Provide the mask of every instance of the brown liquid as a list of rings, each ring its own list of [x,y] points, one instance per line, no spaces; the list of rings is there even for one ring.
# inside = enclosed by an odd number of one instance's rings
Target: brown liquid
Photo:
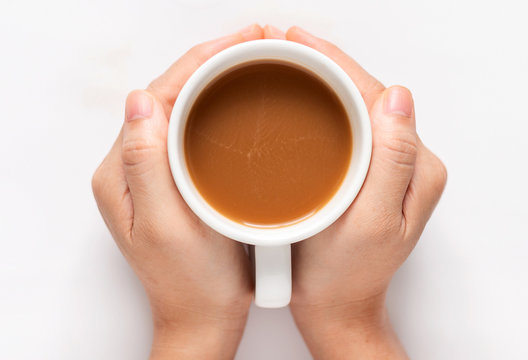
[[[237,222],[253,226],[279,226],[298,221],[309,216],[325,205],[338,189],[348,168],[351,156],[352,136],[346,113],[340,101],[332,90],[319,79],[303,70],[276,62],[250,64],[222,75],[200,94],[191,110],[185,132],[185,154],[188,168],[193,182],[205,200],[220,213]]]

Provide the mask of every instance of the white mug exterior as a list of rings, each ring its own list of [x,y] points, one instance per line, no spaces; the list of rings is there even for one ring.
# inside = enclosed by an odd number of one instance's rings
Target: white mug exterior
[[[283,40],[256,40],[236,45],[220,52],[208,60],[195,71],[182,88],[175,103],[170,120],[168,135],[168,155],[172,173],[176,184],[183,198],[195,214],[211,228],[229,238],[255,246],[256,264],[256,304],[265,307],[278,307],[288,305],[291,293],[291,283],[290,244],[310,237],[323,230],[339,218],[350,205],[360,190],[367,173],[370,162],[372,142],[370,122],[366,107],[360,93],[348,75],[331,59],[317,51],[301,44]],[[286,226],[265,228],[250,227],[236,222],[220,214],[204,200],[194,185],[187,168],[184,152],[184,135],[187,118],[192,106],[200,93],[211,81],[234,66],[260,60],[274,60],[297,65],[315,74],[329,85],[335,92],[346,110],[353,134],[351,162],[341,186],[328,203],[315,213],[306,219]],[[267,249],[264,254],[262,247],[276,247],[275,260],[272,249]]]

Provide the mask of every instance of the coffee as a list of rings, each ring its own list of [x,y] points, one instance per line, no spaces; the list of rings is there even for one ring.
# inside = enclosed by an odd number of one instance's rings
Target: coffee
[[[246,225],[260,227],[273,227],[282,226],[299,221],[315,213],[329,201],[338,189],[348,169],[352,153],[352,133],[345,109],[335,93],[322,80],[303,69],[280,62],[255,62],[231,70],[221,75],[208,86],[198,97],[190,111],[184,137],[185,158],[192,181],[204,199],[219,212],[232,220]]]

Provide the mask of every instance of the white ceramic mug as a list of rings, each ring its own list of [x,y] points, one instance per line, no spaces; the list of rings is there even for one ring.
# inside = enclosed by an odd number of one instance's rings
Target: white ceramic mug
[[[331,225],[350,205],[361,188],[369,167],[372,143],[370,122],[367,110],[360,93],[348,75],[331,59],[315,50],[300,44],[283,40],[257,40],[236,45],[217,54],[208,60],[195,71],[182,88],[175,103],[170,120],[168,136],[168,154],[173,177],[182,196],[191,209],[205,224],[226,237],[248,244],[255,245],[255,303],[261,307],[274,308],[288,305],[291,297],[291,244],[314,235]],[[256,60],[277,60],[299,66],[315,74],[334,90],[344,106],[352,129],[352,156],[346,175],[340,187],[328,203],[313,215],[299,222],[281,227],[263,228],[249,227],[231,220],[217,211],[205,201],[194,185],[188,171],[184,154],[184,135],[187,119],[192,106],[200,93],[210,82],[233,67]]]

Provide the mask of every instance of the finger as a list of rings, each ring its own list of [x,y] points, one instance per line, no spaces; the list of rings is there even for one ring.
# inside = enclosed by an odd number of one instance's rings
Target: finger
[[[147,89],[151,93],[160,100],[163,105],[166,117],[169,118],[175,101],[182,87],[194,71],[208,59],[217,53],[227,48],[240,43],[251,40],[261,39],[263,34],[262,28],[258,25],[254,24],[239,31],[233,34],[213,40],[197,45],[192,48],[172,65],[168,70],[150,84]]]
[[[166,142],[168,127],[168,122],[161,103],[145,90],[135,90],[129,94],[126,103],[126,118],[123,128],[123,136],[121,153],[126,180],[130,191],[134,209],[134,222],[144,214],[149,214],[148,218],[152,218],[155,222],[162,223],[166,221],[174,221],[174,216],[178,216],[184,207],[181,206],[182,200],[173,181],[168,161]],[[168,213],[172,218],[165,219]]]
[[[268,24],[263,29],[264,38],[267,39],[279,39],[286,40],[286,36],[284,32],[277,28],[273,26]]]
[[[413,233],[409,234],[411,238],[417,239],[416,233],[420,235],[438,202],[444,190],[447,179],[447,171],[445,166],[440,159],[424,146],[422,142],[418,139],[418,151],[414,173],[410,182],[403,204],[403,211],[407,225],[407,229],[411,229]]]
[[[417,153],[417,137],[415,128],[414,107],[411,92],[404,87],[394,86],[385,90],[373,106],[371,113],[371,120],[373,136],[373,145],[371,165],[362,191],[368,200],[394,214],[397,210],[401,215],[403,200],[414,170]]]
[[[95,172],[92,181],[92,187],[97,204],[100,211],[107,226],[115,239],[119,239],[122,234],[128,234],[130,230],[132,223],[133,210],[129,191],[121,158],[122,131],[121,130],[109,153]]]
[[[341,50],[335,45],[327,41],[314,36],[299,27],[294,26],[287,31],[286,36],[288,40],[297,42],[313,48],[328,56],[344,69],[358,88],[369,110],[380,93],[384,90],[384,86],[376,79],[367,72],[354,60]]]

